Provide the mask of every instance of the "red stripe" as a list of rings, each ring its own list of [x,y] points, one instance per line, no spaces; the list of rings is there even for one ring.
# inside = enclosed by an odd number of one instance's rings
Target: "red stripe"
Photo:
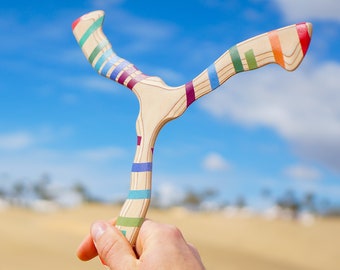
[[[72,24],[72,30],[74,30],[74,29],[80,21],[81,17],[79,17],[79,18],[75,20]]]
[[[143,74],[140,74],[138,75],[133,78],[128,82],[127,87],[132,90],[135,85],[142,80],[148,77],[149,76],[147,76]]]
[[[297,32],[299,37],[301,46],[303,53],[303,55],[305,55],[308,49],[311,39],[310,34],[309,36],[308,28],[306,23],[301,23],[296,25]]]
[[[187,107],[189,107],[195,100],[195,94],[194,87],[192,81],[188,82],[185,86],[186,90],[187,103]]]

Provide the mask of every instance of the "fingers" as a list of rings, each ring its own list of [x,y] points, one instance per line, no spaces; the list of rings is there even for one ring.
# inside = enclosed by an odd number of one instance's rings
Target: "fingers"
[[[93,224],[91,228],[91,234],[95,247],[102,262],[106,265],[112,270],[136,269],[137,260],[134,252],[130,244],[120,231],[109,223],[107,222],[100,221]]]
[[[80,260],[87,261],[92,259],[98,255],[97,250],[93,242],[93,240],[91,234],[90,234],[86,236],[79,246],[77,250],[76,254]],[[109,223],[110,224],[114,226],[116,222],[116,218],[115,218],[108,221]]]
[[[86,236],[79,246],[77,250],[77,255],[80,260],[87,261],[92,259],[98,255],[96,248],[93,242],[92,236],[90,235]]]

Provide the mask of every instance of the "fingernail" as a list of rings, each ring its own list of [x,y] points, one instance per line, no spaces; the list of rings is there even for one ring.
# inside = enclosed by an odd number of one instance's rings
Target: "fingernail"
[[[93,224],[91,228],[91,233],[94,240],[97,241],[103,234],[106,230],[107,228],[107,224],[102,222],[97,222]]]

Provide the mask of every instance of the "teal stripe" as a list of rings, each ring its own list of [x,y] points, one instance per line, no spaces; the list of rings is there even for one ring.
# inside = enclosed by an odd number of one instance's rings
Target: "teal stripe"
[[[229,50],[233,65],[236,73],[244,71],[243,65],[237,48],[236,45]]]
[[[144,218],[142,218],[136,217],[138,218],[132,217],[123,217],[119,216],[117,219],[116,224],[117,226],[132,227],[140,227],[142,224],[144,220]]]
[[[208,69],[207,69],[210,82],[211,88],[213,90],[215,89],[220,85],[218,77],[216,70],[215,64],[213,64],[209,66]]]
[[[96,46],[96,47],[92,52],[89,57],[89,59],[88,59],[91,65],[92,65],[93,62],[96,57],[103,48],[109,44],[108,40],[106,39],[104,40]]]
[[[83,48],[82,47],[92,33],[98,29],[102,24],[103,22],[104,16],[102,16],[93,23],[87,30],[83,35],[79,41],[79,44],[81,48]]]
[[[99,70],[102,66],[105,61],[106,60],[112,55],[115,53],[113,52],[112,48],[108,49],[105,53],[103,53],[96,63],[95,67],[94,68],[98,73],[99,71]]]
[[[149,189],[145,190],[130,190],[128,195],[128,199],[149,199],[151,196],[151,190]]]
[[[255,52],[251,49],[245,53],[246,60],[248,65],[249,70],[255,69],[259,66],[257,66],[257,63],[254,53]]]

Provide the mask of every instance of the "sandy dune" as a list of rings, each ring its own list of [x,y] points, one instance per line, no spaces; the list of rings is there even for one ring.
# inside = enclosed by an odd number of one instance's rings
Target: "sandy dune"
[[[220,214],[188,213],[180,209],[162,211],[152,209],[147,217],[163,222],[175,224],[182,230],[186,238],[198,248],[207,269],[258,270],[340,270],[340,219],[317,219],[313,225],[305,226],[293,221],[271,221],[255,217],[245,218],[239,217],[229,218]],[[74,209],[57,211],[52,213],[38,213],[27,210],[11,208],[0,212],[0,270],[16,270],[23,269],[27,270],[94,269],[103,269],[97,259],[86,263],[79,261],[75,255],[76,247],[87,232],[91,223],[97,219],[105,219],[119,214],[119,208],[114,206],[92,205],[87,205]]]

